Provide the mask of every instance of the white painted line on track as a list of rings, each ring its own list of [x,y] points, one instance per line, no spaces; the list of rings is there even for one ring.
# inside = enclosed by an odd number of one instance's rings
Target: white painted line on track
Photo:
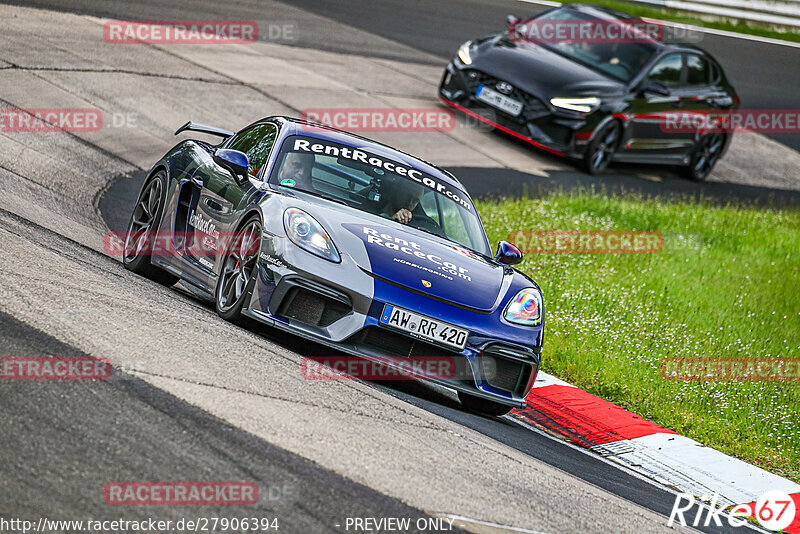
[[[536,379],[532,387],[534,388],[547,387],[545,386],[557,385],[575,387],[575,386],[556,377],[540,371],[537,375]]]
[[[465,523],[470,523],[478,525],[485,526],[492,528],[500,529],[505,532],[517,532],[527,534],[546,534],[542,532],[517,527],[513,527],[466,517],[458,515],[442,513],[432,513],[430,514],[442,518],[452,519],[456,521],[461,521]]]
[[[764,493],[771,490],[779,490],[789,494],[800,492],[800,484],[791,481],[709,447],[704,446],[696,441],[681,435],[657,433],[650,435],[597,446],[590,448],[614,461],[633,466],[648,472],[656,479],[678,487],[682,490],[697,495],[710,495],[715,492],[720,495],[720,501],[732,505],[756,501]]]
[[[771,38],[752,35],[728,31],[685,24],[660,20],[658,21],[668,26],[683,28],[704,33],[726,37],[753,41],[768,44],[791,47],[796,48],[800,48],[800,43]],[[562,5],[562,3],[548,0],[516,0],[519,2],[534,4],[549,7],[556,7]]]

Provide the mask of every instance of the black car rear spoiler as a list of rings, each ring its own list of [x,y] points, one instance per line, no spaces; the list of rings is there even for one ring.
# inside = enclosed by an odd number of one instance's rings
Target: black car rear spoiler
[[[195,131],[227,138],[233,136],[235,132],[215,127],[189,121],[177,130],[174,135],[177,135],[184,131]]]

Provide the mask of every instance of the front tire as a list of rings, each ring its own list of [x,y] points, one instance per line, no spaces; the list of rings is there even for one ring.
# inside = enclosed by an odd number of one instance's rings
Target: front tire
[[[459,400],[464,408],[470,411],[476,412],[492,416],[501,416],[507,414],[513,407],[509,406],[474,396],[470,394],[459,391],[458,394]]]
[[[681,172],[683,176],[694,181],[702,182],[706,180],[714,168],[722,153],[725,141],[725,136],[721,133],[713,133],[702,136],[691,152],[691,154],[689,166],[681,167]]]
[[[167,286],[175,284],[179,278],[151,264],[153,238],[162,217],[166,199],[167,179],[165,170],[160,170],[150,178],[142,190],[132,213],[126,236],[123,257],[123,264],[126,269]]]
[[[589,175],[596,175],[604,171],[608,166],[611,161],[620,141],[622,133],[622,127],[618,121],[613,120],[601,128],[590,142],[588,146],[582,163],[583,168]]]
[[[247,292],[254,279],[260,248],[260,241],[262,228],[259,216],[253,216],[246,221],[234,235],[222,265],[215,291],[216,310],[219,316],[228,321],[237,322],[242,322],[241,312],[245,302]]]

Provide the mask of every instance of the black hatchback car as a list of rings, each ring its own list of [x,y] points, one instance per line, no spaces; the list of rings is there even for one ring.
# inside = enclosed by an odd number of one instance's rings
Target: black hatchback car
[[[573,39],[545,38],[545,24],[591,23],[598,29],[629,25],[636,27],[645,21],[612,9],[588,4],[567,4],[544,12],[526,22],[509,15],[509,30],[463,44],[446,68],[439,87],[439,96],[446,104],[546,151],[580,160],[584,169],[591,174],[600,173],[611,161],[678,165],[685,176],[695,180],[705,180],[730,143],[731,134],[720,128],[706,128],[708,121],[685,121],[686,117],[705,117],[728,113],[738,106],[739,99],[720,66],[708,53],[692,45],[670,44],[658,34],[634,34],[634,39]],[[526,27],[538,31],[525,33]]]

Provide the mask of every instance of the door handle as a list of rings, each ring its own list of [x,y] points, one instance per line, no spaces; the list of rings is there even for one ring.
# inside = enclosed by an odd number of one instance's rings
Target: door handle
[[[232,212],[232,206],[225,202],[221,203],[215,200],[205,197],[202,201],[203,204],[208,210],[224,215]]]

